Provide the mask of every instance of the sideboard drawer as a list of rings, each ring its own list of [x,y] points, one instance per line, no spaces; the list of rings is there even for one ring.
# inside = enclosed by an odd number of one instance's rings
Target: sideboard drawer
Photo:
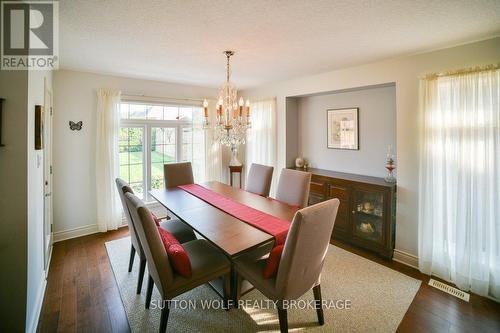
[[[312,192],[316,194],[319,194],[324,195],[325,191],[325,187],[323,183],[313,182],[311,182],[310,185],[310,192]]]
[[[331,198],[337,198],[341,201],[348,201],[349,199],[349,193],[347,188],[341,187],[336,186],[332,184],[328,184],[328,187],[327,196]]]

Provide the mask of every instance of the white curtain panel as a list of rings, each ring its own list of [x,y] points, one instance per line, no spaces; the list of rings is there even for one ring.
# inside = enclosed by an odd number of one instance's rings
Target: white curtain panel
[[[421,80],[420,95],[420,105],[423,118],[421,150],[419,205],[419,265],[422,272],[435,275],[454,283],[461,289],[468,290],[484,296],[488,295],[500,299],[500,79],[500,69],[437,77]]]
[[[247,131],[246,150],[245,160],[247,165],[246,170],[247,176],[251,163],[256,163],[275,167],[273,175],[273,180],[270,194],[274,195],[276,180],[279,176],[279,172],[276,169],[276,134],[277,130],[276,125],[276,99],[273,98],[251,103],[251,117],[252,127]]]
[[[115,179],[119,174],[119,156],[118,147],[119,125],[119,114],[120,92],[100,88],[97,92],[97,114],[96,159],[97,218],[98,230],[101,232],[117,229],[121,222],[121,209],[120,202],[115,183]]]
[[[205,139],[206,179],[208,181],[222,181],[222,171],[223,167],[222,158],[222,148],[220,143],[216,139],[214,132],[213,126],[216,122],[216,100],[208,100],[209,104],[209,121],[211,125],[209,129],[205,130]]]
[[[222,154],[221,145],[215,140],[213,126],[216,122],[216,100],[208,100],[209,116],[210,128],[206,129],[203,128],[204,117],[203,116],[203,108],[198,109],[199,114],[193,115],[193,142],[203,142],[203,145],[193,145],[193,156],[204,156],[203,161],[193,159],[193,165],[203,165],[204,173],[199,175],[195,175],[195,182],[214,181],[221,181],[222,167]]]

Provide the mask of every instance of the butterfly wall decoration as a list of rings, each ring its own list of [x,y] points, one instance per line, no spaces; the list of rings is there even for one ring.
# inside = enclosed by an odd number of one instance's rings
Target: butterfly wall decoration
[[[82,128],[83,122],[81,121],[79,121],[76,123],[72,121],[69,121],[69,126],[71,130],[76,131],[74,130],[80,131]]]

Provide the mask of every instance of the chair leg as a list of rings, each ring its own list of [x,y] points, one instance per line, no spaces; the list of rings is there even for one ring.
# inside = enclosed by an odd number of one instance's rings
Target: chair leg
[[[230,272],[223,277],[223,291],[224,295],[223,304],[225,310],[228,311],[229,309],[229,299],[230,301],[232,295],[231,286],[232,273]]]
[[[278,307],[277,305],[278,311],[279,320],[280,328],[280,332],[283,333],[287,333],[288,331],[287,311],[287,309],[284,309],[281,302],[278,302]]]
[[[145,308],[148,309],[149,309],[151,301],[152,294],[154,285],[154,282],[151,276],[149,274],[148,278],[147,291],[146,295],[146,299]]]
[[[146,260],[141,260],[140,265],[138,281],[137,288],[137,294],[140,294],[141,292],[144,275],[146,266]]]
[[[167,324],[169,315],[169,305],[170,307],[169,301],[165,301],[164,308],[162,309],[160,322],[159,333],[165,333],[167,328]]]
[[[132,270],[134,260],[136,251],[133,245],[131,245],[130,257],[128,271],[129,272],[133,271]]]
[[[321,290],[319,283],[317,286],[313,287],[313,291],[314,295],[316,309],[317,311],[318,321],[320,325],[324,325],[324,316],[322,307],[322,303]]]

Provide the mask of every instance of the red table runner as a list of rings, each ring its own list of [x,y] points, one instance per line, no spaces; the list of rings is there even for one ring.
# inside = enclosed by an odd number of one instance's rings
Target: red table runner
[[[275,246],[277,245],[284,244],[290,226],[290,222],[271,215],[235,201],[234,200],[202,186],[197,184],[191,184],[187,185],[182,185],[178,187],[236,218],[257,228],[275,237]]]

